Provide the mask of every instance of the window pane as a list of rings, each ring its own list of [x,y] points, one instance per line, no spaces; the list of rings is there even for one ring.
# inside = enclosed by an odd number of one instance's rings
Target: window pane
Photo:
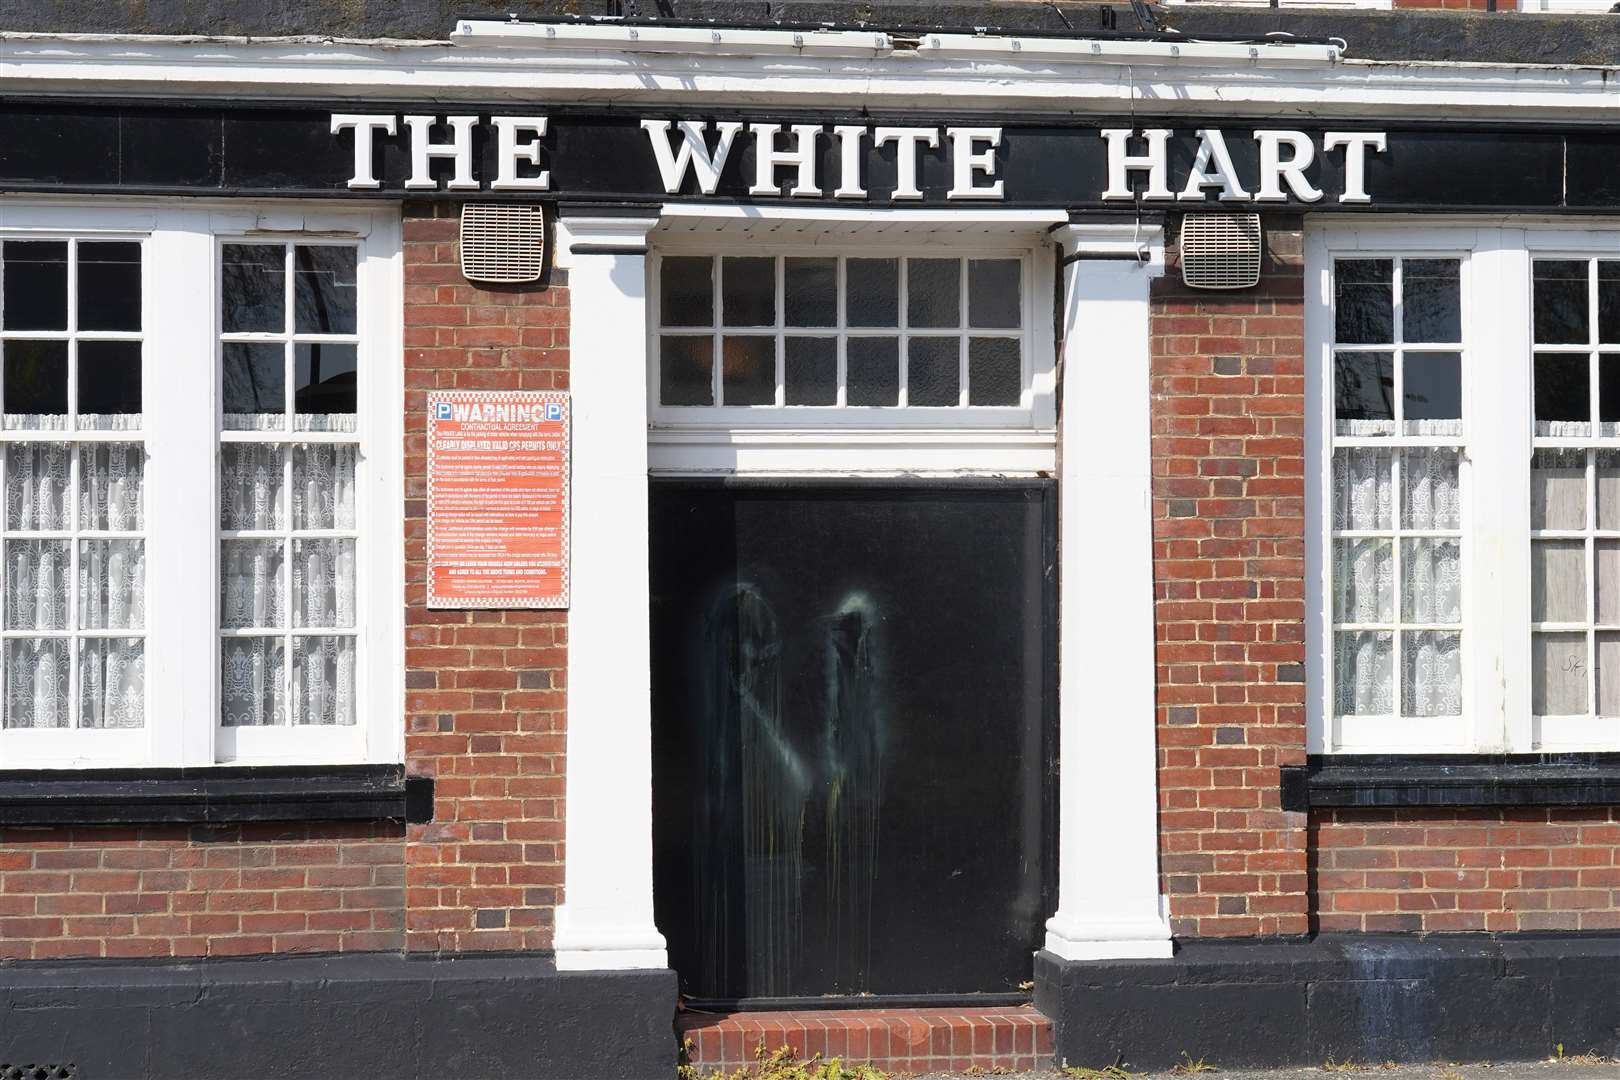
[[[726,336],[722,342],[722,404],[728,406],[771,405],[776,401],[775,338],[755,336]]]
[[[138,444],[112,443],[86,443],[79,446],[80,479],[78,524],[81,530],[106,531],[138,531],[144,527],[144,448]]]
[[[713,365],[713,338],[706,336],[665,336],[660,339],[660,400],[663,405],[674,406],[711,405],[713,401],[712,373]]]
[[[292,524],[294,529],[349,529],[355,526],[356,447],[330,444],[314,444],[294,446],[292,492]]]
[[[0,245],[0,330],[66,330],[67,324],[67,243],[63,241],[22,241],[10,240]]]
[[[912,406],[953,406],[959,404],[960,360],[960,341],[957,337],[937,338],[912,337],[908,343],[908,404]]]
[[[1586,505],[1585,450],[1538,450],[1533,453],[1531,479],[1531,528],[1536,530],[1553,529],[1583,529],[1586,523]],[[1616,484],[1615,495],[1620,498],[1620,484]]]
[[[713,259],[708,257],[673,256],[662,258],[660,265],[660,323],[666,327],[688,327],[711,326],[714,320]]]
[[[907,259],[907,309],[908,325],[915,328],[956,327],[960,325],[960,262],[956,259],[914,259]]]
[[[1021,323],[1021,261],[1013,259],[1001,259],[993,260],[975,259],[968,262],[969,325],[974,328],[1017,328]]]
[[[776,262],[774,258],[740,257],[725,257],[723,261],[722,273],[723,291],[723,318],[725,326],[773,326],[776,321]]]
[[[277,430],[285,428],[285,349],[281,344],[228,342],[222,346],[223,427],[227,430]]]
[[[1588,289],[1588,263],[1584,260],[1535,260],[1533,272],[1533,308],[1534,340],[1541,344],[1580,344],[1589,342],[1588,319],[1589,302]]]
[[[837,324],[837,260],[833,258],[785,258],[784,300],[786,325],[798,327],[829,327]]]
[[[1455,530],[1461,528],[1459,462],[1460,451],[1448,447],[1402,450],[1401,518],[1402,528],[1420,530]]]
[[[1022,381],[1019,341],[1009,338],[971,338],[969,342],[969,404],[976,406],[1017,406],[1021,401]]]
[[[284,521],[284,489],[283,449],[279,446],[259,444],[227,443],[221,445],[220,502],[222,527],[231,530],[280,530]]]
[[[1389,529],[1392,522],[1392,451],[1368,448],[1348,448],[1335,450],[1333,480],[1334,528],[1357,530]]]
[[[70,564],[69,540],[28,540],[10,539],[4,545],[8,583],[6,622],[7,629],[38,630],[68,630],[68,576]]]
[[[86,728],[141,728],[144,724],[145,675],[144,666],[144,642],[140,639],[81,639],[79,650],[80,689],[79,724]]]
[[[898,402],[899,372],[899,343],[897,338],[852,337],[848,339],[846,345],[846,404],[854,406],[895,406]]]
[[[1596,593],[1595,602],[1596,622],[1601,625],[1620,626],[1620,541],[1598,539],[1595,543]]]
[[[227,628],[275,628],[286,625],[283,544],[278,540],[228,540],[221,540],[221,625]]]
[[[1597,498],[1597,525],[1600,530],[1620,530],[1620,451],[1608,450],[1597,450],[1595,454]]]
[[[1393,354],[1388,352],[1350,353],[1336,353],[1334,386],[1336,419],[1348,421],[1394,421],[1394,381]]]
[[[16,531],[43,531],[66,530],[72,527],[70,515],[70,460],[68,443],[14,443],[6,447],[6,529]]]
[[[846,260],[846,323],[853,327],[899,327],[898,289],[899,259],[850,258]]]
[[[1388,623],[1394,619],[1394,571],[1392,543],[1387,539],[1338,539],[1333,542],[1334,552],[1333,580],[1335,584],[1334,621],[1341,623]]]
[[[221,649],[222,724],[227,727],[277,725],[284,722],[284,639],[280,637],[226,638]]]
[[[68,343],[62,340],[50,341],[10,340],[0,344],[4,359],[4,426],[9,429],[60,430],[65,428],[68,398]]]
[[[1587,711],[1586,638],[1585,633],[1537,633],[1532,635],[1532,712],[1537,715],[1585,715]]]
[[[295,426],[296,430],[351,432],[356,431],[357,395],[357,346],[350,344],[297,344],[295,348]]]
[[[1461,544],[1457,539],[1402,539],[1401,553],[1402,601],[1403,622],[1453,624],[1461,623]]]
[[[1599,342],[1607,344],[1620,343],[1620,261],[1601,259],[1598,263],[1598,300]]]
[[[1579,623],[1587,620],[1586,596],[1587,592],[1585,543],[1579,540],[1538,540],[1532,542],[1532,620],[1536,622]]]
[[[1596,638],[1597,661],[1596,682],[1599,716],[1620,716],[1620,633],[1597,633]]]
[[[790,405],[834,405],[837,399],[837,340],[830,337],[788,337],[785,341],[785,402]]]
[[[1454,259],[1405,259],[1402,264],[1403,340],[1407,342],[1460,342],[1461,334],[1459,261]]]
[[[137,331],[141,329],[141,244],[133,242],[80,242],[77,247],[78,311],[77,325],[80,330],[116,331]]]
[[[1462,414],[1461,385],[1461,355],[1457,353],[1424,353],[1406,352],[1403,357],[1403,417],[1408,421],[1460,419]],[[1412,430],[1409,426],[1409,433],[1439,433],[1425,430]]]
[[[1461,635],[1455,632],[1418,631],[1402,633],[1402,715],[1418,717],[1431,716],[1456,716],[1462,714]]]
[[[1342,344],[1383,344],[1393,342],[1393,261],[1388,259],[1342,259],[1335,262],[1335,342]]]
[[[296,725],[352,725],[355,721],[355,644],[353,638],[345,636],[295,637],[293,641],[293,673],[292,723]]]
[[[1557,435],[1590,435],[1590,406],[1589,361],[1586,355],[1538,354],[1534,359],[1534,418],[1539,423],[1577,424],[1579,429],[1550,429],[1546,433]]]
[[[144,590],[145,578],[144,541],[136,539],[81,540],[79,556],[79,629],[141,629],[144,625]]]
[[[286,328],[285,309],[285,249],[280,245],[258,245],[226,244],[222,246],[222,276],[221,283],[222,323],[224,332],[284,332]]]
[[[6,642],[4,654],[4,676],[6,688],[6,728],[61,728],[70,726],[69,687],[70,641],[62,638],[45,639],[13,639]]]
[[[301,333],[325,333],[354,334],[357,328],[357,250],[352,247],[332,245],[300,245],[295,248],[295,331]]]
[[[1390,715],[1394,712],[1393,635],[1386,631],[1341,631],[1334,634],[1335,708],[1336,715]]]
[[[1620,421],[1620,356],[1612,355],[1600,355],[1599,360],[1599,418],[1602,423],[1614,424]],[[1599,433],[1605,435],[1620,434],[1613,430],[1607,430]]]
[[[80,427],[92,430],[130,430],[138,427],[142,406],[142,343],[132,341],[81,341],[78,348],[77,405]]]
[[[355,594],[356,578],[355,541],[348,539],[316,539],[302,538],[293,540],[292,594],[294,627],[346,628],[355,626]]]

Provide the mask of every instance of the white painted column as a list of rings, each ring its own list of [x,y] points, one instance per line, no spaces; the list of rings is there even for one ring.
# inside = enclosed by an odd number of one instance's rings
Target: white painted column
[[[1167,906],[1159,890],[1158,869],[1155,636],[1151,522],[1149,283],[1164,271],[1161,230],[1129,225],[1069,225],[1055,232],[1066,255],[1082,255],[1064,268],[1064,345],[1060,391],[1060,777],[1059,906],[1047,923],[1046,950],[1069,960],[1166,957],[1172,952]],[[1140,249],[1150,253],[1146,264],[1131,257]]]
[[[648,551],[646,235],[657,217],[570,216],[565,208],[562,223],[569,270],[572,416],[571,607],[568,619],[565,900],[556,913],[554,948],[559,970],[667,968],[666,941],[654,925],[652,875],[652,793]]]

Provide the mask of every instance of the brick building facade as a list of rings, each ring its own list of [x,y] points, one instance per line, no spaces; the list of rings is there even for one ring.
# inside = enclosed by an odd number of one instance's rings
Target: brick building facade
[[[624,1078],[746,1063],[756,1040],[902,1070],[1171,1064],[1184,1049],[1228,1065],[1620,1052],[1620,689],[1603,662],[1620,656],[1620,374],[1620,243],[1612,229],[1613,33],[1601,19],[1478,1],[1250,11],[1201,1],[1125,16],[1085,2],[931,9],[898,3],[740,25],[732,8],[604,20],[538,3],[499,21],[428,5],[392,13],[251,5],[221,21],[167,5],[118,5],[102,37],[51,4],[0,16],[14,58],[0,74],[0,625],[0,1009],[0,1058],[96,1075],[247,1076],[272,1051],[315,1071]],[[568,394],[566,603],[430,604],[431,393]],[[543,221],[544,243],[477,231],[470,205]],[[224,1022],[242,1041],[225,1056],[192,1033]],[[1374,1008],[1398,984],[1410,1005],[1395,1024]],[[540,260],[505,282],[490,263]]]

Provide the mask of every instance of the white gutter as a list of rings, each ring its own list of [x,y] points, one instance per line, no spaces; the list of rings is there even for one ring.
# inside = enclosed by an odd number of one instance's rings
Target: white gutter
[[[804,51],[771,56],[679,53],[532,42],[499,46],[424,42],[170,38],[0,33],[0,96],[50,93],[156,100],[207,97],[338,99],[371,105],[394,101],[520,105],[551,104],[781,108],[797,106],[923,109],[1078,118],[1121,113],[1315,118],[1490,119],[1620,122],[1620,84],[1613,69],[1539,66],[1341,60],[1308,66],[1192,63],[1181,43],[1182,57],[1156,62],[1031,55],[1025,38],[1017,51],[980,41],[975,55],[952,54],[943,34],[940,45],[867,57],[826,56]],[[1273,46],[1279,54],[1306,46]]]
[[[1189,40],[1184,42],[1103,38],[1052,38],[1009,35],[926,33],[915,42],[897,42],[890,34],[873,31],[667,27],[647,24],[585,23],[531,23],[490,20],[460,20],[451,34],[451,43],[499,48],[625,50],[638,52],[737,56],[876,57],[903,52],[948,59],[1016,59],[1078,63],[1173,65],[1306,67],[1336,62],[1342,50],[1334,45],[1296,44],[1281,40],[1251,44]]]
[[[827,30],[798,31],[734,28],[702,28],[600,23],[522,23],[493,20],[459,20],[450,36],[451,44],[493,47],[536,48],[555,47],[685,54],[763,56],[796,55],[834,57],[872,57],[893,53],[896,43],[883,32]]]
[[[1163,66],[1186,64],[1232,68],[1261,67],[1314,67],[1339,61],[1341,45],[1298,44],[1280,40],[1261,43],[1108,39],[1086,39],[950,34],[926,34],[919,43],[919,53],[945,58],[1039,62],[1142,64]]]

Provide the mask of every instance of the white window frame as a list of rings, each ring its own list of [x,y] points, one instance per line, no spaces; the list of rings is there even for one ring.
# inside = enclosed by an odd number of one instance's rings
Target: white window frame
[[[1563,14],[1578,13],[1604,14],[1610,12],[1614,5],[1614,0],[1519,0],[1517,10],[1521,12],[1536,13],[1559,13]]]
[[[1056,469],[1056,384],[1053,304],[1055,257],[1051,243],[1030,238],[1028,222],[1001,235],[905,234],[882,239],[838,232],[797,236],[764,228],[755,236],[749,230],[656,232],[651,235],[647,263],[647,378],[650,470],[657,475],[1039,475]],[[1021,338],[1023,389],[1019,406],[871,407],[825,406],[664,406],[659,403],[660,269],[664,256],[789,256],[793,257],[1016,258],[1022,263]],[[777,328],[773,332],[845,337],[842,265],[840,261],[839,325],[833,327]],[[782,315],[783,274],[777,273],[778,324]],[[737,328],[744,333],[766,333],[768,328]],[[985,336],[1011,336],[1008,332],[986,329]],[[967,318],[964,282],[962,325]]]
[[[145,483],[147,689],[143,729],[0,729],[0,768],[193,767],[214,765],[388,763],[403,761],[403,417],[401,227],[397,208],[371,204],[344,205],[286,202],[224,203],[0,198],[0,235],[8,239],[82,238],[142,242],[143,440],[148,461]],[[220,245],[237,239],[279,242],[350,243],[358,247],[358,437],[362,451],[356,479],[357,623],[356,724],[227,730],[220,722],[219,451],[220,407]],[[331,441],[320,432],[289,433],[288,441]],[[121,432],[105,432],[94,438],[115,441]],[[56,433],[29,433],[42,440]]]
[[[1313,753],[1356,752],[1449,753],[1524,753],[1620,750],[1620,718],[1538,718],[1531,711],[1531,458],[1533,447],[1532,260],[1539,258],[1620,258],[1620,221],[1552,222],[1529,218],[1487,222],[1461,220],[1451,223],[1394,219],[1372,223],[1325,220],[1309,228],[1306,245],[1306,517],[1308,750]],[[1334,258],[1462,256],[1464,451],[1461,466],[1463,558],[1463,723],[1439,731],[1424,717],[1371,723],[1333,716],[1330,559],[1333,407],[1331,377],[1333,327],[1331,266]],[[1620,439],[1592,439],[1589,444],[1620,449]]]

